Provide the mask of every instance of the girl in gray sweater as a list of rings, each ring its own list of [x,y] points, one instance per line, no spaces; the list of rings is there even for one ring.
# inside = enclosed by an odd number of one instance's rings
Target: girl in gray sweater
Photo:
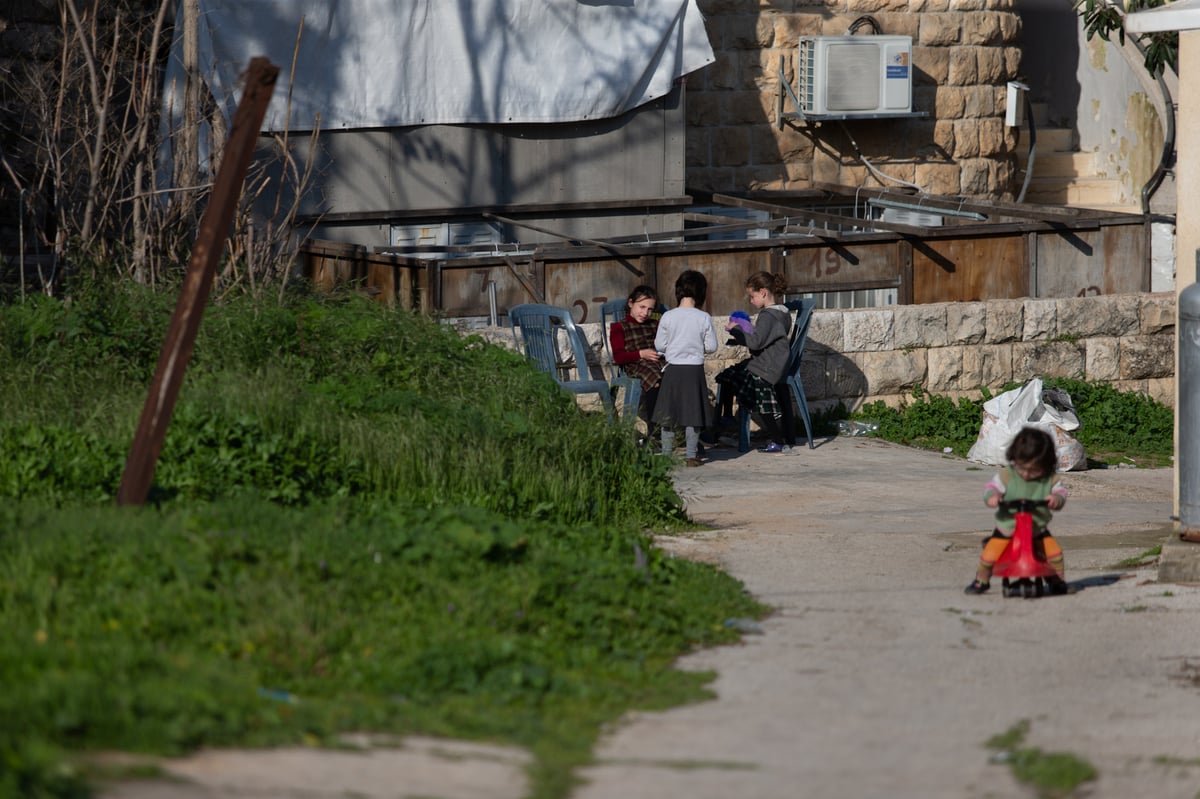
[[[774,387],[784,378],[790,354],[789,335],[792,323],[790,311],[776,300],[786,292],[787,283],[783,275],[758,271],[746,281],[746,294],[751,306],[759,311],[750,332],[732,321],[725,328],[736,342],[748,348],[749,358],[720,372],[715,378],[718,385],[723,386],[725,396],[736,396],[740,407],[758,412],[770,441],[758,451],[770,453],[788,452],[781,430],[782,409]]]

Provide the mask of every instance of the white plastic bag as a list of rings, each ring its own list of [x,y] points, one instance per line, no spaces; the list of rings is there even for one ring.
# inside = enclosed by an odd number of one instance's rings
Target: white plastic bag
[[[1054,388],[1051,405],[1043,401],[1043,386],[1040,378],[1035,378],[1023,386],[996,396],[984,403],[983,417],[978,438],[967,454],[967,459],[976,462],[997,465],[1006,465],[1005,451],[1021,427],[1030,426],[1045,430],[1055,441],[1058,472],[1087,469],[1086,455],[1081,444],[1068,432],[1080,426],[1068,394]]]

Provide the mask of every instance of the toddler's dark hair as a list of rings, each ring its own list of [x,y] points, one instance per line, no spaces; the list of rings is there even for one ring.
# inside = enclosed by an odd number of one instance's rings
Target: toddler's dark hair
[[[1024,427],[1019,431],[1010,444],[1005,454],[1009,463],[1034,463],[1041,467],[1044,476],[1052,475],[1056,471],[1057,465],[1057,458],[1054,439],[1044,430],[1033,427]]]
[[[642,284],[635,287],[630,293],[627,299],[627,304],[631,306],[641,300],[648,298],[656,300],[659,298],[656,291],[652,286]]]
[[[675,283],[675,294],[677,304],[686,297],[694,300],[697,306],[702,306],[705,302],[707,290],[707,281],[703,274],[694,270],[686,270],[680,274]]]
[[[787,280],[784,275],[761,271],[750,276],[746,282],[746,287],[755,290],[766,289],[778,299],[782,299],[787,290]]]

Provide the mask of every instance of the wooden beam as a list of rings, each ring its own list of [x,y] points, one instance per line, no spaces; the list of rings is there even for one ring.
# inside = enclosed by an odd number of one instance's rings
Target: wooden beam
[[[505,256],[501,256],[504,262],[518,281],[534,301],[538,303],[544,303],[545,299],[544,294],[535,287],[525,276],[521,274],[515,262],[511,257]]]
[[[602,201],[509,204],[407,209],[390,209],[350,212],[305,214],[296,216],[293,225],[329,224],[364,222],[381,222],[417,219],[425,220],[480,217],[487,213],[500,214],[511,216],[627,210],[630,214],[639,214],[648,210],[671,209],[690,205],[694,202],[690,196]]]
[[[116,499],[118,505],[142,505],[146,500],[173,410],[194,345],[201,319],[215,274],[216,265],[231,226],[262,122],[280,69],[262,56],[250,60],[245,77],[244,93],[238,105],[208,205],[203,215],[182,288],[132,444]]]

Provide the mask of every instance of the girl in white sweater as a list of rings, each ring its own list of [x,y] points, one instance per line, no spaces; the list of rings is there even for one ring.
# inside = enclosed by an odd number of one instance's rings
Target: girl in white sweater
[[[688,270],[680,274],[675,283],[676,307],[666,312],[660,319],[654,347],[663,355],[666,363],[652,420],[661,426],[662,453],[668,455],[672,454],[676,427],[685,428],[686,462],[688,466],[700,466],[702,462],[698,456],[699,436],[702,429],[713,424],[714,416],[704,370],[704,356],[717,350],[717,334],[711,316],[699,307],[706,301],[707,281],[700,272]]]

